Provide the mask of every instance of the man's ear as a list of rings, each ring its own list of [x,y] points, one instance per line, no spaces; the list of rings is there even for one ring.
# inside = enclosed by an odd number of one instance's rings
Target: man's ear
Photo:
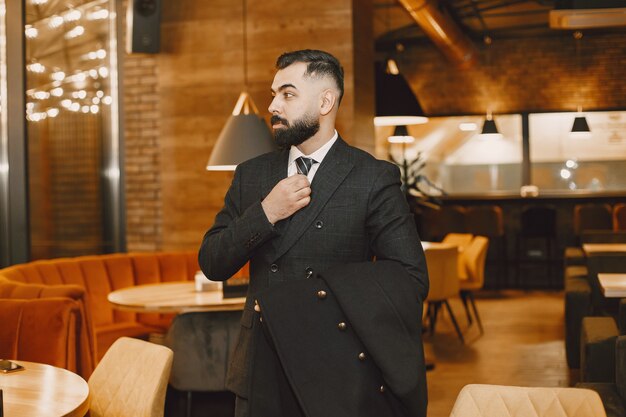
[[[336,96],[335,92],[331,89],[325,89],[322,93],[321,98],[321,102],[320,113],[324,116],[331,112],[331,111],[335,106],[336,100]]]

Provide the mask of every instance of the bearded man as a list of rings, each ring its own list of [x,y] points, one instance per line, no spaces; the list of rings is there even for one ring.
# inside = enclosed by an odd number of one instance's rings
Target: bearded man
[[[419,326],[422,303],[428,293],[428,279],[424,256],[412,216],[400,187],[399,169],[389,162],[377,160],[367,153],[348,145],[335,131],[335,122],[344,91],[343,70],[338,60],[329,53],[315,50],[301,50],[282,54],[277,61],[277,70],[271,88],[273,99],[269,107],[275,138],[281,150],[256,157],[238,166],[221,211],[217,214],[214,224],[204,237],[199,253],[199,263],[206,276],[213,280],[226,280],[250,261],[250,281],[246,304],[241,321],[241,331],[229,370],[228,388],[236,394],[236,417],[277,417],[251,411],[249,401],[258,389],[267,392],[267,388],[252,384],[255,358],[264,325],[261,309],[254,303],[261,292],[295,280],[310,279],[334,267],[351,263],[388,261],[398,265],[412,283],[410,299],[417,303],[415,321]],[[314,414],[305,410],[302,401],[281,399],[282,414],[289,417]],[[422,352],[415,351],[417,376],[420,380],[420,400],[425,414],[425,379]],[[276,397],[286,398],[293,389],[292,381],[283,375],[278,383]],[[325,415],[346,415],[339,404]],[[355,352],[354,360],[365,362],[366,354]],[[330,379],[340,382],[342,375],[331,375]],[[375,391],[385,392],[384,386],[378,384]],[[342,322],[339,327],[342,332],[348,326]]]

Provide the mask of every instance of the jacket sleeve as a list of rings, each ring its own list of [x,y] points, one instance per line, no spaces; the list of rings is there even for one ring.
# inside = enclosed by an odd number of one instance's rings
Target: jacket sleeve
[[[225,280],[229,278],[245,265],[259,246],[277,234],[274,227],[268,220],[262,208],[260,199],[243,208],[242,199],[242,186],[244,174],[240,165],[236,169],[233,181],[225,197],[223,208],[217,214],[213,225],[204,236],[199,252],[198,259],[200,267],[205,275],[212,280]]]
[[[371,247],[377,260],[392,260],[400,263],[415,281],[422,301],[424,301],[428,293],[429,283],[424,253],[417,232],[414,218],[410,211],[405,197],[400,188],[401,182],[398,168],[390,163],[384,163],[384,168],[371,187],[368,202],[368,215],[366,226]]]

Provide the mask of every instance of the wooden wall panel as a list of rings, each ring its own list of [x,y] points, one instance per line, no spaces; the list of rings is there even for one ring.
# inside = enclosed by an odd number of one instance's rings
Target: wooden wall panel
[[[242,2],[229,0],[184,0],[164,3],[162,29],[162,53],[158,55],[160,110],[160,156],[162,216],[162,249],[193,249],[198,247],[204,233],[212,223],[232,179],[232,173],[207,172],[204,168],[216,139],[227,119],[243,87],[242,18]],[[373,111],[373,41],[371,33],[371,0],[354,2],[350,0],[266,0],[248,2],[248,89],[261,112],[268,118],[267,108],[271,100],[269,90],[275,71],[275,59],[283,52],[296,49],[310,48],[327,50],[339,58],[346,72],[345,95],[338,122],[338,131],[348,141],[368,149],[374,144],[372,124]],[[355,63],[359,58],[359,74],[355,76]],[[355,86],[363,90],[355,93]]]

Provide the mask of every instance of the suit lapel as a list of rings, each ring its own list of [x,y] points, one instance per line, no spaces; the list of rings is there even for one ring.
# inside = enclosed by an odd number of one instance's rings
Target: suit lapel
[[[313,221],[351,170],[353,165],[348,145],[339,137],[331,149],[322,162],[316,173],[311,186],[312,190],[311,201],[309,205],[295,213],[290,219],[288,227],[282,239],[276,254],[275,259],[277,259],[289,250],[297,241]]]

